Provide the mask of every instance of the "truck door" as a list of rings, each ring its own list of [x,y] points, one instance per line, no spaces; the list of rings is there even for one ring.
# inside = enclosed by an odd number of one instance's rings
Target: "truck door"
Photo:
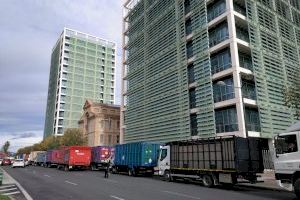
[[[169,170],[170,168],[170,146],[163,146],[162,148],[161,146],[158,162],[159,175],[164,175],[165,170]]]
[[[299,136],[299,132],[293,132],[289,133],[281,134],[275,138],[275,143],[276,153],[274,165],[277,174],[292,174],[300,169],[300,161],[299,142],[300,144]]]

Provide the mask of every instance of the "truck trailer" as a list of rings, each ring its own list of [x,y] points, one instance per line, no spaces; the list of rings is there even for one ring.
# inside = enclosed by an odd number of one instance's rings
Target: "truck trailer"
[[[75,169],[85,169],[89,167],[91,162],[91,147],[85,146],[72,146],[68,147],[63,147],[59,149],[57,159],[57,168],[59,169],[63,168],[66,172],[67,171]]]
[[[29,155],[28,161],[30,165],[34,165],[37,157],[37,154],[40,152],[44,152],[42,151],[32,151]]]
[[[58,154],[59,150],[48,150],[46,154],[45,165],[45,166],[49,168],[53,167],[57,167],[58,161]]]
[[[275,177],[279,186],[289,191],[294,191],[298,199],[300,199],[300,145],[300,121],[289,128],[287,130],[285,133],[282,133],[275,137],[275,154],[274,159]]]
[[[157,159],[160,145],[158,143],[142,142],[135,142],[137,143],[117,144],[115,147],[115,153],[113,163],[113,172],[116,173],[123,172],[128,173],[129,176],[134,176],[142,174],[145,175],[153,175],[154,171],[154,168],[157,164]]]
[[[113,147],[105,146],[95,146],[97,147],[92,147],[91,152],[92,156],[91,165],[91,169],[94,170],[101,170],[105,169],[111,160],[112,159],[113,151]]]
[[[224,183],[234,184],[238,182],[238,179],[243,178],[244,182],[246,179],[252,183],[256,182],[257,178],[256,174],[264,171],[262,154],[260,140],[259,138],[244,138],[232,136],[226,137],[219,137],[196,139],[191,140],[170,142],[161,147],[158,163],[157,172],[158,175],[163,176],[166,181],[172,181],[177,179],[196,180],[202,181],[204,186],[210,187]]]
[[[34,165],[37,166],[43,166],[45,162],[46,156],[46,152],[44,151],[40,151],[42,152],[37,152],[36,159],[34,161]]]

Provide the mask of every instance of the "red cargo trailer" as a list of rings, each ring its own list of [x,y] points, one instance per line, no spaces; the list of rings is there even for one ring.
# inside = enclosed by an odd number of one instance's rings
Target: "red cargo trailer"
[[[58,158],[57,156],[58,162],[58,168],[62,168],[66,171],[74,169],[82,169],[87,168],[90,166],[91,160],[91,148],[86,146],[72,146],[68,147],[62,147],[58,152]]]

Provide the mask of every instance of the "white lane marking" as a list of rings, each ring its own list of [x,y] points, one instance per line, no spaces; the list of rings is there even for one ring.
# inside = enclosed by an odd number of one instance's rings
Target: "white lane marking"
[[[65,181],[66,183],[74,185],[79,185],[77,184],[69,181]]]
[[[13,190],[18,190],[17,186],[16,188],[15,186],[14,188],[2,189],[1,188],[0,192],[12,191]]]
[[[125,200],[125,199],[112,195],[110,195],[110,197],[118,200]]]
[[[196,199],[200,200],[200,198],[193,196],[188,195],[175,192],[167,191],[163,191],[163,192],[174,195],[184,197],[191,198],[192,199]]]
[[[43,176],[48,177],[52,177],[46,174]]]
[[[102,180],[113,183],[118,183],[118,181],[107,179],[102,179]]]
[[[16,192],[6,193],[0,194],[3,195],[7,196],[10,195],[19,194],[21,192],[17,191]]]
[[[21,191],[27,200],[33,200],[33,199],[21,185],[19,182],[18,182],[12,177],[2,168],[2,169],[4,176],[6,176],[14,182]]]
[[[0,189],[8,188],[15,187],[17,186],[13,185],[9,185],[7,186],[0,186]]]

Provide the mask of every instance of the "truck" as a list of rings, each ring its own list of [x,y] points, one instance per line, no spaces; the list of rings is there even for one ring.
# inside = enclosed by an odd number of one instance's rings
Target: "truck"
[[[84,169],[89,168],[91,161],[91,147],[85,146],[71,146],[67,147],[61,147],[58,151],[57,159],[56,160],[58,169],[63,169],[67,171],[75,169]]]
[[[101,170],[105,169],[110,161],[111,161],[113,153],[113,147],[107,146],[95,146],[97,147],[92,147],[91,150],[92,159],[91,162],[91,169],[94,170]]]
[[[170,142],[161,147],[156,174],[163,177],[167,181],[172,181],[178,179],[200,181],[205,187],[211,187],[222,184],[228,184],[232,185],[238,183],[238,181],[245,181],[253,183],[257,182],[257,174],[264,171],[261,147],[259,138],[245,138],[233,136],[225,136],[223,137],[202,138],[187,140]]]
[[[300,145],[300,121],[290,127],[285,132],[280,134],[276,136],[274,142],[275,146],[274,153],[275,154],[274,158],[275,178],[279,186],[289,191],[294,191],[298,199],[300,199]]]
[[[46,156],[44,166],[49,168],[53,167],[57,167],[58,161],[58,154],[59,150],[49,150],[46,152]]]
[[[36,159],[37,155],[39,152],[44,152],[42,151],[33,151],[31,152],[30,152],[29,156],[28,161],[30,165],[33,165]]]
[[[46,156],[46,152],[44,151],[40,151],[42,152],[37,152],[36,159],[34,161],[34,165],[37,166],[43,166],[45,162]]]
[[[153,175],[154,171],[154,168],[157,164],[157,160],[160,146],[161,145],[157,143],[145,142],[136,142],[134,143],[118,144],[115,146],[115,150],[113,162],[113,168],[112,166],[113,173],[128,173],[129,176],[146,175]]]

